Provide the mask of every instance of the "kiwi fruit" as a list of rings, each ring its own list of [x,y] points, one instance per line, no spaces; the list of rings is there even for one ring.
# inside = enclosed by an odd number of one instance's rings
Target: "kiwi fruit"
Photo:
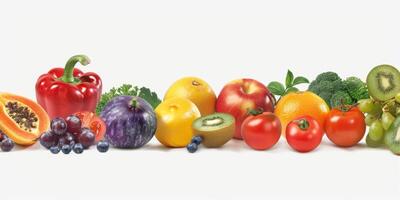
[[[400,117],[397,117],[391,126],[389,130],[385,133],[384,142],[387,147],[395,154],[400,155]]]
[[[195,135],[203,137],[202,144],[209,148],[215,148],[219,147],[223,145],[233,138],[235,131],[235,121],[234,117],[228,114],[222,113],[215,113],[198,119],[193,122],[193,127]]]
[[[390,99],[396,96],[396,94],[400,93],[400,73],[395,67],[388,65],[380,65],[373,68],[369,73],[367,77],[367,83],[368,89],[370,96],[379,101],[385,101]]]

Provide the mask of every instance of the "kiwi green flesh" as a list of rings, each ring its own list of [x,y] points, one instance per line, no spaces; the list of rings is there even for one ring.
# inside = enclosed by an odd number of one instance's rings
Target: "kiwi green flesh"
[[[385,101],[392,98],[398,93],[400,93],[400,73],[395,67],[388,65],[380,65],[371,70],[367,78],[367,84],[369,92],[369,93],[374,99],[382,101]]]
[[[396,154],[400,154],[400,127],[398,127],[394,130],[392,130],[386,133],[385,138],[385,142],[388,147],[392,152]]]
[[[202,117],[194,121],[193,126],[194,129],[197,130],[206,132],[219,130],[230,126],[234,123],[234,119],[231,115],[227,114],[219,113],[215,113],[204,117]]]

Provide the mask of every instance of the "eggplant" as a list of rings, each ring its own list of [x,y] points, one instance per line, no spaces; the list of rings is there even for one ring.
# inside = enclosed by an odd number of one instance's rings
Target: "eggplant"
[[[152,106],[146,101],[140,97],[126,96],[118,96],[111,100],[105,107],[100,116],[105,122],[107,130],[106,129],[105,139],[113,146],[117,148],[132,149],[140,148],[149,142],[153,137],[155,133],[157,125],[156,116]]]

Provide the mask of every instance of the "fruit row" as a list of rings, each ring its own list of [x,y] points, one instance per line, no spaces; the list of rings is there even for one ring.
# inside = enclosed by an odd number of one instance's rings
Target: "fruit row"
[[[335,72],[322,72],[312,82],[303,76],[295,76],[289,69],[283,83],[273,81],[266,85],[257,80],[245,78],[232,81],[226,84],[217,96],[211,86],[202,79],[195,77],[185,77],[178,80],[170,86],[162,101],[156,93],[145,87],[139,87],[126,84],[103,93],[101,77],[93,72],[83,72],[74,66],[78,63],[84,66],[91,62],[86,55],[76,55],[69,59],[64,68],[54,68],[39,77],[36,84],[36,102],[24,97],[8,93],[0,93],[0,147],[2,151],[11,151],[15,143],[19,145],[31,145],[39,140],[42,146],[55,154],[61,152],[68,154],[72,151],[79,154],[95,145],[99,152],[106,152],[110,148],[137,149],[147,144],[154,136],[163,145],[170,148],[185,148],[192,153],[196,152],[201,145],[208,148],[220,148],[232,139],[242,140],[250,147],[256,150],[267,150],[274,146],[281,138],[285,138],[290,147],[299,152],[308,152],[317,148],[325,134],[331,142],[342,148],[354,146],[362,140],[366,131],[366,125],[370,126],[366,141],[369,147],[386,147],[396,154],[400,154],[400,73],[394,66],[382,65],[372,68],[365,82],[356,76],[343,79]],[[300,91],[298,86],[308,84],[307,91]]]

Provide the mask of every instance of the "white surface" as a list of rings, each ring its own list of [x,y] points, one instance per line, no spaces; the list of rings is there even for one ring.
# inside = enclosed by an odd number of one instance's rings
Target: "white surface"
[[[14,1],[0,2],[0,47],[1,63],[0,90],[19,94],[34,98],[34,85],[37,77],[52,67],[62,66],[70,56],[80,53],[88,54],[93,62],[86,70],[98,72],[102,76],[106,90],[124,83],[131,83],[154,88],[161,96],[172,82],[182,76],[193,75],[201,77],[210,83],[217,93],[227,81],[242,77],[251,77],[266,83],[273,80],[282,81],[288,67],[297,75],[304,75],[312,79],[319,73],[328,70],[334,70],[344,77],[352,75],[365,77],[371,67],[386,62],[400,67],[400,30],[397,22],[400,17],[398,1],[350,1],[346,0],[320,1],[260,1],[209,0],[195,1],[184,0],[108,1]],[[121,197],[148,199],[280,199],[288,198],[307,199],[398,199],[400,192],[400,159],[386,150],[367,149],[364,145],[348,149],[335,148],[326,141],[317,151],[306,154],[294,153],[282,138],[280,142],[273,150],[262,152],[250,150],[242,142],[234,141],[223,148],[216,150],[203,149],[195,154],[189,154],[183,149],[163,149],[155,140],[143,149],[132,151],[112,150],[106,154],[101,154],[94,150],[86,152],[82,155],[53,155],[36,145],[25,150],[16,150],[10,153],[1,153],[0,199],[75,199],[107,199]]]

